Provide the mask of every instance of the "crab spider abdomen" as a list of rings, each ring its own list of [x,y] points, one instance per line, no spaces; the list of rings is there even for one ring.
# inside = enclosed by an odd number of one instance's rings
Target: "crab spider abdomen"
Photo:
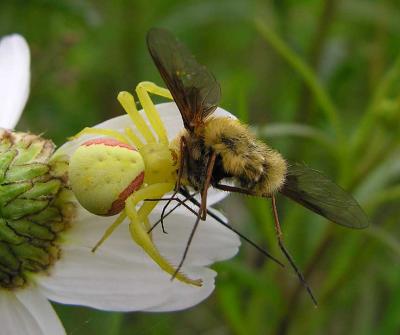
[[[81,205],[91,213],[105,216],[114,215],[122,211],[125,205],[125,199],[130,195],[141,187],[144,179],[144,171],[145,167],[143,159],[139,152],[132,146],[114,139],[108,138],[99,138],[83,142],[70,158],[69,175],[71,188]]]

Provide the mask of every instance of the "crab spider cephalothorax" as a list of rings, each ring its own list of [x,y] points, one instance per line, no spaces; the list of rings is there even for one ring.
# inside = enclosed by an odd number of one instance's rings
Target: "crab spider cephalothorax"
[[[184,283],[201,286],[202,282],[199,278],[195,280],[188,278],[182,271],[176,274],[176,270],[159,252],[153,242],[149,233],[150,225],[148,216],[157,204],[157,201],[143,201],[147,199],[161,199],[165,194],[174,190],[177,179],[177,175],[179,168],[179,152],[169,144],[166,130],[160,118],[157,110],[150,97],[149,93],[173,100],[169,90],[158,86],[151,82],[140,82],[136,88],[136,94],[150,124],[151,129],[147,124],[136,108],[134,97],[129,92],[119,92],[118,100],[142,136],[143,141],[127,126],[123,134],[117,131],[108,129],[86,128],[72,138],[77,138],[83,135],[96,135],[105,136],[136,147],[144,161],[144,181],[141,187],[126,198],[124,208],[112,225],[106,231],[103,236],[93,249],[95,251],[127,217],[130,221],[129,228],[132,239],[165,271]]]

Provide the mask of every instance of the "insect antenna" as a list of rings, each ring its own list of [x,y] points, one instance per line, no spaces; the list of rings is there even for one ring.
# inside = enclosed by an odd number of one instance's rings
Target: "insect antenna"
[[[181,269],[186,258],[192,241],[195,233],[199,224],[203,210],[202,206],[200,206],[198,211],[196,220],[188,239],[184,252],[181,258],[181,260],[176,269],[175,272],[171,278],[171,281],[175,279],[176,275],[178,274]]]
[[[216,152],[212,152],[208,160],[207,164],[206,177],[201,190],[201,201],[197,215],[196,221],[189,236],[185,249],[180,262],[177,267],[171,279],[172,280],[174,279],[181,269],[186,258],[192,241],[195,233],[199,225],[200,219],[205,220],[206,218],[207,200],[207,196],[208,188],[210,187],[212,174],[216,159],[217,155]],[[181,143],[182,145],[182,140]]]
[[[293,269],[296,273],[301,283],[307,291],[315,306],[316,308],[318,305],[317,301],[310,287],[307,283],[303,275],[298,268],[295,263],[293,259],[284,245],[283,241],[283,237],[279,221],[278,212],[277,212],[275,196],[272,194],[271,198],[272,202],[273,215],[274,219],[276,233],[278,241],[278,244],[281,250],[289,262]]]

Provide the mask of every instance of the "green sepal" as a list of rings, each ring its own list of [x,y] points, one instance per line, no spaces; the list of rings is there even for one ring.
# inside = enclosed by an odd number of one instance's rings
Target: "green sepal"
[[[25,165],[14,166],[6,172],[5,180],[3,181],[7,183],[27,180],[31,180],[38,177],[42,176],[48,173],[49,169],[48,165],[41,163],[33,163]]]
[[[11,227],[7,225],[7,221],[4,219],[0,218],[0,241],[1,241],[12,244],[19,244],[26,240],[24,237],[18,235]]]
[[[8,226],[12,228],[17,233],[27,237],[50,241],[54,240],[55,234],[50,231],[46,226],[42,226],[40,225],[25,219],[21,219],[19,220],[13,220],[8,222]]]
[[[0,264],[0,282],[4,283],[6,285],[11,286],[11,276],[5,272],[1,270],[3,269],[2,268]]]
[[[25,199],[15,199],[6,206],[0,209],[1,211],[0,215],[4,218],[9,219],[18,219],[28,215],[36,213],[44,209],[49,204],[49,200]]]
[[[42,270],[43,270],[43,265],[35,261],[27,259],[25,259],[24,262],[24,270],[27,271],[34,272],[38,272]]]
[[[20,266],[20,263],[18,259],[6,244],[0,242],[0,262],[3,266],[4,267],[11,270],[10,274],[11,273],[12,273],[19,270]]]
[[[24,194],[24,198],[31,199],[40,198],[38,197],[53,195],[57,194],[59,190],[62,185],[61,181],[57,179],[53,179],[46,182],[38,182],[34,184],[33,188],[32,188]]]
[[[49,206],[42,211],[36,214],[29,216],[30,220],[43,225],[51,225],[55,222],[62,222],[63,218],[58,208],[51,206]]]
[[[66,176],[67,178],[68,174],[69,164],[69,159],[67,155],[59,154],[56,153],[49,161],[49,163],[51,167],[51,171],[52,175],[59,177]]]
[[[41,248],[28,243],[23,243],[23,244],[12,246],[12,249],[15,255],[20,259],[33,261],[44,266],[48,265],[50,262],[50,257],[47,251]]]
[[[51,227],[51,231],[55,233],[58,233],[64,231],[67,226],[67,224],[63,221],[61,222],[56,222],[52,223]]]
[[[0,130],[0,154],[2,154],[10,149],[13,143],[12,144],[11,138],[6,135],[4,137],[4,130],[2,134]]]
[[[75,214],[75,206],[71,199],[63,195],[71,192],[67,189],[68,175],[68,157],[59,157],[53,160],[54,144],[50,141],[33,134],[0,130],[0,288],[13,289],[20,287],[26,284],[34,273],[46,271],[60,256],[60,239],[59,232],[64,231]]]
[[[8,281],[11,282],[10,277],[11,276],[19,275],[18,274],[18,269],[14,269],[14,270],[0,263],[0,272],[7,275],[8,277]]]
[[[14,183],[10,184],[0,185],[0,205],[3,206],[10,201],[18,197],[18,196],[32,188],[32,183],[30,182],[23,182],[19,183]]]
[[[33,160],[42,152],[45,141],[41,141],[37,143],[33,143],[26,148],[26,146],[21,146],[24,150],[20,150],[18,156],[13,163],[13,164],[17,165],[24,164]]]
[[[0,154],[0,182],[3,182],[5,177],[5,175],[11,163],[17,154],[18,153],[17,150],[11,150]]]

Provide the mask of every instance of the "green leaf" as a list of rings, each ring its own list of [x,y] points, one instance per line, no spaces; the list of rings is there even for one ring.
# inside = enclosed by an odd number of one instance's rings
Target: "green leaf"
[[[284,58],[301,77],[307,85],[327,118],[334,129],[339,139],[343,137],[338,111],[333,102],[312,70],[299,56],[295,54],[287,44],[261,19],[257,18],[254,23],[257,30],[266,42],[279,54]]]
[[[271,123],[264,126],[252,127],[258,136],[269,138],[280,137],[289,137],[287,136],[299,137],[312,140],[317,142],[327,147],[331,150],[334,150],[334,141],[324,134],[325,133],[314,127],[306,125],[295,123]]]

